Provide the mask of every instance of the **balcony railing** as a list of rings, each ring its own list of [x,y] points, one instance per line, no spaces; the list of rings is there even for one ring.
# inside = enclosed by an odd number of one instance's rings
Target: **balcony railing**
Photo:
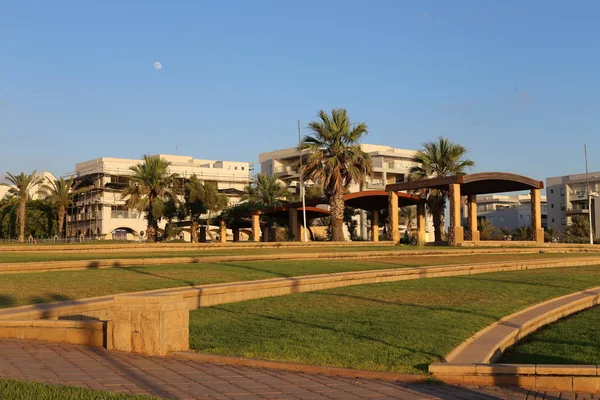
[[[276,166],[278,167],[274,167],[273,172],[275,174],[280,175],[278,174],[285,175],[292,175],[300,173],[297,170],[290,166]]]
[[[117,210],[111,210],[111,218],[133,219],[138,218],[139,214],[139,213],[135,211]]]

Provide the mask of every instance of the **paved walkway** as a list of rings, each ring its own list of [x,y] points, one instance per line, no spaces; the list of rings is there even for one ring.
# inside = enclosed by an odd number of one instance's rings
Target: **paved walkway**
[[[551,393],[534,393],[518,389],[503,389],[492,387],[461,387],[448,385],[406,384],[374,380],[341,378],[236,366],[229,366],[169,358],[139,356],[125,353],[113,353],[103,349],[28,341],[10,340],[0,340],[0,377],[65,385],[80,386],[123,393],[146,394],[170,398],[187,399],[368,399],[440,399],[449,400],[472,399],[515,399],[534,400],[585,399],[600,398],[582,395]]]

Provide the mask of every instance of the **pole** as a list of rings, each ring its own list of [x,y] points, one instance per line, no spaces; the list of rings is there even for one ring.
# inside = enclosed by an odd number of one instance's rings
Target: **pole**
[[[586,189],[588,201],[588,210],[589,224],[590,244],[592,244],[593,246],[594,241],[592,229],[592,197],[590,191],[588,173],[587,149],[587,145],[585,144],[584,144],[585,170],[586,168]]]
[[[302,204],[303,212],[303,224],[304,228],[303,233],[303,241],[308,243],[307,232],[307,222],[306,213],[305,194],[303,176],[303,168],[301,137],[300,124],[300,120],[298,120],[298,141],[299,145],[300,163],[300,187]]]

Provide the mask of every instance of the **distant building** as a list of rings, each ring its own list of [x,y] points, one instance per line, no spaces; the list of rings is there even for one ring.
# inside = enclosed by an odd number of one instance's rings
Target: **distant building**
[[[372,160],[374,169],[374,177],[368,178],[363,188],[354,182],[349,188],[349,192],[353,193],[365,190],[385,190],[386,184],[403,182],[407,179],[411,168],[416,165],[412,160],[416,150],[399,149],[383,145],[361,144],[362,150],[369,154]],[[285,184],[291,193],[299,193],[299,180],[300,176],[298,166],[300,155],[298,147],[293,147],[259,154],[261,173],[270,176],[275,176]],[[359,224],[360,237],[368,238],[367,225],[365,213],[361,213]],[[427,226],[427,241],[433,241],[433,226],[430,217]],[[406,231],[406,226],[400,226],[402,232]]]
[[[134,173],[129,168],[140,163],[140,159],[128,159],[104,157],[76,164],[74,175],[76,182],[85,190],[78,195],[74,204],[68,211],[66,227],[68,236],[89,236],[103,238],[123,238],[132,239],[138,236],[142,231],[146,232],[147,220],[139,212],[128,208],[122,196],[122,191],[129,183],[130,176]],[[170,155],[159,155],[171,163],[170,172],[179,174],[182,183],[194,174],[202,181],[215,183],[219,191],[227,196],[231,205],[239,202],[245,186],[249,184],[252,164],[248,162],[222,161],[197,159],[188,156]],[[165,223],[164,219],[158,227],[163,230]]]
[[[490,195],[477,195],[477,219],[490,221],[497,229],[508,228],[512,231],[520,226],[525,226],[529,227],[531,224],[531,199],[530,194],[510,195],[499,195],[494,194]],[[542,227],[547,227],[547,213],[546,196],[541,196]],[[467,216],[466,206],[463,212],[462,216]],[[467,225],[466,217],[463,220],[463,225]]]
[[[546,192],[548,200],[548,226],[564,235],[568,228],[572,223],[572,217],[579,215],[589,218],[588,181],[589,179],[589,192],[596,195],[592,197],[592,229],[596,238],[600,237],[599,233],[600,223],[600,212],[597,212],[597,208],[600,203],[597,194],[600,193],[600,172],[593,172],[588,174],[588,179],[586,181],[586,174],[578,174],[554,177],[550,177],[546,179]]]
[[[56,177],[50,172],[43,171],[36,174],[36,176],[39,180],[39,183],[29,188],[29,198],[33,200],[40,200],[46,198],[47,194],[42,188],[45,185],[49,185],[51,180],[52,181],[56,180]],[[3,182],[7,185],[0,185],[0,199],[4,198],[9,192],[9,191],[13,186],[7,182]]]

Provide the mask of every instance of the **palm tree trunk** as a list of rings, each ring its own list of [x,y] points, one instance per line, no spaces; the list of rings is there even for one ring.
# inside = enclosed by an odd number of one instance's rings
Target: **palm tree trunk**
[[[330,201],[330,209],[331,213],[330,224],[330,228],[332,236],[332,241],[344,241],[343,226],[344,202],[343,193],[336,193],[331,196]]]
[[[65,218],[66,210],[64,206],[60,206],[58,212],[58,234],[59,238],[63,238],[63,227]]]
[[[25,225],[26,203],[26,198],[22,198],[21,200],[20,198],[19,211],[18,218],[20,226],[19,231],[19,236],[18,241],[22,243],[25,241]]]
[[[432,213],[433,214],[434,234],[434,238],[435,242],[441,242],[442,240],[442,234],[444,227],[444,225],[442,215],[442,211],[438,210],[437,210]]]
[[[147,241],[151,243],[157,242],[156,241],[157,229],[157,225],[153,218],[148,218],[147,231]]]
[[[191,243],[198,243],[198,234],[199,224],[197,221],[197,220],[192,219],[191,224]]]

